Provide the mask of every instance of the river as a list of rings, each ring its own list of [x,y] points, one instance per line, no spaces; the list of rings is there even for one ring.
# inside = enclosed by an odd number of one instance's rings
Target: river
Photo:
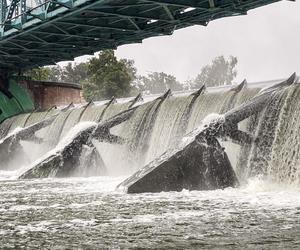
[[[212,191],[189,191],[149,194],[126,194],[114,188],[126,177],[103,177],[81,178],[28,180],[24,181],[7,179],[11,173],[2,172],[0,184],[0,248],[55,249],[133,249],[149,248],[168,249],[172,248],[186,249],[300,249],[300,192],[297,188],[275,185],[270,182],[256,178],[249,180],[245,186]]]

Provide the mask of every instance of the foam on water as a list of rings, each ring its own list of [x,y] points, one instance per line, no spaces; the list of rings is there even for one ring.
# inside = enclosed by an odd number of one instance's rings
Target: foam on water
[[[225,144],[226,151],[231,158],[237,157],[235,166],[240,175],[246,177],[240,187],[209,191],[191,191],[151,193],[130,195],[114,188],[129,176],[55,179],[15,180],[26,167],[22,167],[17,171],[0,171],[0,246],[4,248],[46,248],[119,249],[138,248],[223,249],[298,249],[300,245],[300,198],[299,184],[300,166],[299,100],[300,90],[299,86],[293,86],[279,95],[261,114],[243,122],[239,128],[260,136],[262,140],[258,145],[248,145],[235,148],[230,141]],[[165,102],[157,109],[159,101],[151,97],[145,105],[140,106],[130,120],[113,129],[113,132],[129,140],[130,144],[116,147],[101,144],[97,147],[109,167],[121,173],[120,169],[133,170],[144,165],[145,160],[153,159],[176,141],[173,137],[180,129],[195,132],[183,138],[183,143],[188,143],[205,125],[217,122],[224,117],[215,113],[221,113],[244,102],[257,93],[257,89],[243,89],[240,93],[214,92],[199,96],[191,108],[189,118],[183,115],[191,102],[191,97],[174,97]],[[80,123],[66,133],[78,118],[78,110],[69,115],[62,114],[45,134],[45,138],[66,134],[58,143],[53,140],[52,150],[28,167],[31,167],[52,153],[56,153],[69,143],[82,130],[96,125],[96,123]],[[98,106],[91,106],[83,113],[82,120],[98,120],[106,106],[102,103]],[[108,118],[127,107],[128,102],[109,108],[104,117]],[[4,121],[1,135],[6,135],[15,119]],[[46,114],[38,114],[27,119],[37,120]],[[180,120],[184,116],[187,120],[187,127],[183,126]],[[16,124],[24,123],[24,117],[16,120]],[[269,155],[263,158],[263,152]],[[250,172],[257,173],[251,177]]]
[[[5,137],[0,140],[0,144],[4,142],[6,139],[15,135],[21,131],[25,129],[21,127],[16,127],[13,131],[9,132]]]
[[[212,112],[224,112],[229,108],[241,104],[257,93],[258,89],[243,89],[240,93],[228,92],[224,93],[220,92],[209,93],[198,97],[192,107],[189,118],[183,115],[192,99],[188,96],[173,97],[164,101],[157,110],[158,100],[151,101],[137,109],[136,114],[127,122],[113,129],[112,132],[118,134],[130,141],[131,145],[123,147],[113,145],[105,144],[97,146],[106,164],[113,174],[121,170],[122,173],[126,173],[126,171],[138,168],[152,160],[177,143],[175,136],[179,134],[185,134],[184,130],[190,131],[200,126],[206,116]],[[63,136],[70,124],[75,124],[81,109],[76,109],[66,112],[57,118],[51,126],[46,136],[46,140],[57,135]],[[246,165],[249,170],[244,171],[245,164],[237,155],[244,155],[240,148],[231,143],[224,143],[227,152],[235,168],[240,172],[251,173],[254,164],[258,159],[249,157]],[[103,118],[109,118],[117,112],[126,108],[128,104],[126,102],[121,104],[112,104],[104,113]],[[88,113],[90,118],[99,116],[104,111],[105,106],[89,106],[83,115]],[[261,124],[265,119],[263,114],[259,117],[259,121],[256,131],[261,130]],[[249,125],[249,121],[244,121],[241,126],[244,130],[248,130]],[[188,119],[187,127],[182,126],[181,118]],[[98,110],[95,114],[88,109]],[[251,147],[250,151],[255,152],[255,147]],[[53,135],[51,131],[56,131]],[[266,137],[265,132],[262,136]]]
[[[17,179],[18,175],[18,171],[10,171],[0,170],[0,181],[3,180],[12,180]]]
[[[58,150],[62,149],[63,148],[68,144],[72,142],[74,138],[78,135],[83,131],[92,127],[94,127],[98,124],[95,122],[81,122],[77,124],[61,139],[61,140],[58,144],[56,148]]]
[[[208,126],[210,126],[214,124],[218,124],[222,125],[222,124],[224,121],[224,115],[217,114],[211,113],[205,117],[200,125],[195,129],[191,132],[187,134],[181,139],[180,144],[180,148],[192,142],[198,134],[202,131]]]
[[[131,119],[111,130],[115,134],[127,139],[128,144],[122,145],[112,145],[108,143],[95,143],[111,175],[128,174],[143,166],[165,152],[169,148],[178,144],[183,135],[198,128],[197,132],[201,131],[203,124],[213,121],[213,116],[217,119],[223,119],[216,113],[222,113],[243,103],[258,93],[259,89],[255,88],[244,88],[240,92],[228,91],[209,91],[199,96],[194,100],[192,96],[184,95],[170,97],[164,100],[154,98],[158,96],[147,97],[144,105],[138,107]],[[263,174],[282,183],[299,186],[300,180],[300,158],[297,153],[300,142],[300,136],[293,130],[297,130],[299,106],[298,101],[299,85],[295,85],[274,95],[272,102],[258,115],[244,121],[239,125],[239,129],[250,132],[261,139],[255,144],[241,146],[234,144],[230,141],[221,142],[225,149],[242,183],[246,183],[248,178]],[[90,120],[99,121],[100,117],[104,120],[127,108],[130,104],[126,98],[122,103],[112,104],[107,107],[106,102],[102,102],[97,105],[91,105],[82,113],[84,107],[80,107],[62,112],[48,129],[44,135],[48,149],[52,153],[60,149],[76,135],[76,129],[72,130],[75,134],[65,137],[63,136],[80,120]],[[12,122],[17,124],[24,120],[23,116]],[[294,150],[290,150],[290,141]],[[29,144],[24,144],[27,148],[31,148]],[[284,140],[287,136],[291,140]],[[33,114],[27,120],[32,119]]]
[[[34,180],[0,182],[0,212],[0,244],[4,247],[19,248],[25,245],[29,248],[50,247],[54,245],[58,248],[123,248],[179,248],[186,249],[190,248],[203,249],[213,248],[222,249],[242,248],[253,249],[295,248],[299,247],[299,233],[300,207],[299,190],[283,190],[279,188],[274,188],[273,184],[262,179],[251,179],[248,184],[239,188],[228,188],[223,190],[205,191],[191,191],[151,193],[130,195],[114,191],[116,185],[127,177],[102,177]]]
[[[245,184],[241,186],[241,190],[248,192],[254,193],[265,192],[280,192],[278,193],[285,192],[293,192],[298,193],[300,188],[296,185],[291,185],[287,183],[280,183],[275,179],[261,175],[260,176],[256,176],[248,179],[246,184],[245,182]]]
[[[81,132],[89,128],[94,127],[95,127],[97,123],[93,122],[82,122],[80,123],[79,123],[70,130],[59,142],[56,147],[51,150],[50,150],[42,156],[28,165],[22,167],[17,171],[19,176],[40,163],[44,161],[49,157],[52,155],[56,155],[60,153],[61,150],[65,148],[66,145],[70,144],[77,135]]]

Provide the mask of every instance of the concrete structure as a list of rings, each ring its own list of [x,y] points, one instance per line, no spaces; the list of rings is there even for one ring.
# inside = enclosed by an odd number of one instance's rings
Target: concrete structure
[[[67,83],[48,82],[44,81],[22,80],[18,82],[25,87],[29,92],[34,102],[35,107],[39,109],[47,109],[53,106],[62,106],[67,105],[73,102],[74,104],[83,102],[83,98],[81,92],[81,86],[77,84]]]

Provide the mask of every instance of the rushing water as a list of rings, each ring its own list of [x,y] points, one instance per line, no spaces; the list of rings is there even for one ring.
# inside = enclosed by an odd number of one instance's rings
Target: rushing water
[[[31,180],[16,180],[20,169],[28,167],[27,161],[20,163],[19,169],[0,165],[0,248],[40,248],[57,249],[154,248],[165,249],[174,248],[185,249],[189,248],[200,249],[300,249],[300,115],[300,85],[295,85],[283,91],[276,93],[271,101],[260,114],[242,122],[239,127],[260,139],[249,145],[238,146],[229,141],[222,142],[241,183],[241,187],[210,191],[188,191],[151,194],[142,194],[130,195],[116,190],[116,186],[127,176],[177,143],[184,134],[199,126],[205,117],[212,113],[222,113],[243,103],[258,93],[259,88],[246,88],[238,93],[231,91],[212,91],[194,98],[190,96],[178,96],[153,100],[145,103],[136,110],[132,118],[123,124],[112,129],[113,132],[127,139],[128,144],[121,146],[104,143],[94,142],[108,168],[109,176],[103,177]],[[79,121],[93,121],[98,122],[109,118],[130,106],[129,102],[113,104],[103,103],[69,110],[60,113],[49,127],[38,132],[38,136],[44,138],[45,144],[35,145],[31,142],[21,142],[25,152],[29,157],[28,161],[32,162],[59,144]],[[45,112],[37,112],[30,114],[23,114],[4,121],[0,126],[0,134],[2,138],[18,127],[26,126],[41,120],[57,111],[52,110]]]
[[[300,192],[296,190],[278,186],[257,179],[251,180],[247,186],[236,189],[232,189],[209,191],[188,191],[152,194],[144,194],[130,195],[115,191],[115,186],[124,178],[120,177],[97,177],[93,178],[49,179],[29,181],[6,181],[0,183],[0,247],[4,248],[69,249],[106,249],[149,248],[168,249],[172,248],[183,249],[191,248],[202,249],[300,249]]]

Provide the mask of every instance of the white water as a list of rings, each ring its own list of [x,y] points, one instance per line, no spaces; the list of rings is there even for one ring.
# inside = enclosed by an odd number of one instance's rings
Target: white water
[[[106,143],[95,143],[111,175],[129,174],[164,153],[167,149],[176,145],[185,134],[199,126],[205,117],[211,113],[223,113],[230,108],[235,107],[246,101],[260,91],[254,88],[246,88],[237,94],[233,91],[221,92],[210,92],[199,96],[191,106],[192,96],[170,97],[162,102],[158,100],[150,100],[138,108],[131,119],[110,131],[125,138],[130,142],[122,146],[113,145]],[[300,141],[299,133],[293,131],[299,129],[299,96],[299,87],[295,85],[276,97],[256,119],[251,118],[240,123],[240,129],[250,132],[261,139],[258,145],[254,144],[247,146],[241,147],[230,142],[222,142],[241,181],[246,182],[248,177],[265,174],[276,181],[298,186],[300,178],[300,156],[298,156]],[[53,150],[59,142],[79,120],[84,121],[89,120],[98,121],[102,117],[103,121],[121,111],[127,109],[130,103],[123,102],[106,106],[105,102],[101,105],[91,105],[84,110],[84,107],[79,107],[61,113],[54,121],[49,128],[43,130],[43,133],[39,132],[47,142],[37,147],[42,148],[41,152]],[[24,116],[28,118],[26,124],[36,119],[45,117],[50,112],[37,113],[30,115],[21,115],[13,120],[11,128],[24,121]],[[34,154],[29,151],[37,151],[26,142],[22,142],[31,157],[30,161],[36,161],[41,154]],[[291,145],[293,150],[289,150]]]
[[[21,167],[17,172],[16,170],[17,176],[20,176],[27,171],[37,165],[46,160],[51,156],[59,155],[61,151],[62,150],[69,144],[70,144],[79,133],[85,130],[96,126],[97,123],[93,122],[80,122],[71,129],[59,142],[53,149],[48,151],[40,157],[31,163]]]
[[[116,185],[127,177],[105,177],[29,180],[25,181],[11,181],[1,182],[0,189],[0,244],[2,248],[17,248],[25,247],[32,249],[49,248],[60,249],[117,249],[148,248],[171,249],[175,248],[188,249],[298,249],[300,245],[299,237],[300,233],[300,207],[299,190],[285,187],[257,178],[249,180],[248,184],[237,189],[229,188],[224,190],[206,191],[189,191],[148,194],[129,195],[115,190]]]
[[[189,118],[185,116],[192,97],[172,97],[161,104],[157,111],[158,101],[149,102],[138,108],[132,118],[112,131],[128,139],[129,145],[120,146],[98,143],[97,147],[109,169],[109,174],[118,176],[84,178],[21,180],[15,180],[28,166],[23,166],[17,171],[0,171],[0,248],[17,248],[86,249],[170,248],[191,249],[300,249],[300,189],[299,185],[300,175],[300,114],[300,87],[293,87],[285,92],[282,99],[277,99],[266,108],[258,117],[242,122],[240,128],[262,137],[258,145],[252,145],[242,148],[229,142],[224,143],[226,150],[241,180],[241,186],[237,188],[228,188],[224,190],[171,192],[165,193],[128,195],[115,188],[136,169],[178,143],[178,135],[183,135],[204,123],[223,117],[212,113],[224,113],[228,108],[239,105],[257,93],[259,89],[244,89],[238,94],[213,92],[198,97],[192,108]],[[96,123],[82,123],[73,128],[78,122],[80,107],[60,115],[50,127],[39,132],[48,142],[44,145],[48,154],[57,152],[85,127],[94,126]],[[125,102],[108,108],[104,114],[105,105],[97,105],[88,107],[81,117],[81,121],[98,121],[102,114],[105,120],[129,105]],[[41,161],[41,155],[32,153],[36,150],[29,142],[22,142],[27,154],[32,155],[31,161]],[[38,121],[48,114],[42,113],[33,113],[28,119],[26,124]],[[24,123],[24,119],[13,118],[11,128]],[[9,120],[3,124],[9,128]],[[183,117],[189,120],[183,122]],[[188,143],[188,138],[183,142]]]
[[[13,130],[7,134],[4,138],[0,140],[0,143],[2,143],[8,138],[14,136],[21,131],[25,129],[21,127],[15,127],[17,128],[13,128],[15,129]]]

